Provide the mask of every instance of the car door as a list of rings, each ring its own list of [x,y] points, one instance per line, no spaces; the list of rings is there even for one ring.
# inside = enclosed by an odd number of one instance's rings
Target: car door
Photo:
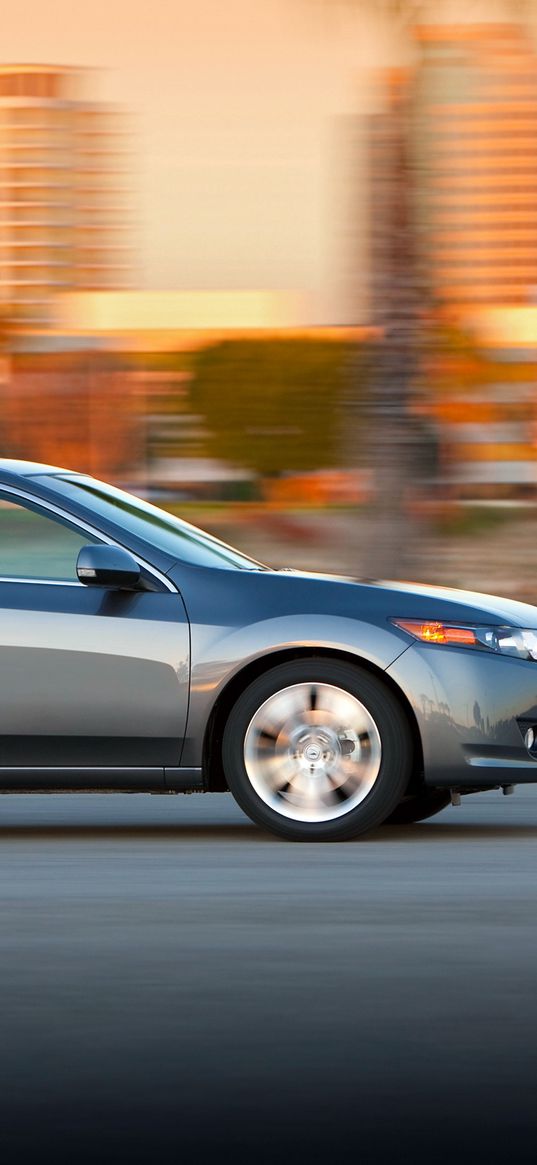
[[[189,626],[181,596],[162,576],[151,574],[153,591],[124,592],[82,585],[76,577],[76,561],[80,547],[109,539],[41,503],[2,487],[0,491],[0,787],[35,786],[34,769],[48,770],[50,786],[61,787],[63,769],[81,770],[68,780],[83,787],[136,786],[136,772],[141,785],[164,787],[164,766],[179,766],[185,727],[189,681]]]

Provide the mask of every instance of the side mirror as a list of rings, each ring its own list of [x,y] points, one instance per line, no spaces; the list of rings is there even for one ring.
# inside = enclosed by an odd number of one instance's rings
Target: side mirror
[[[116,589],[134,589],[140,582],[140,568],[133,556],[127,551],[119,547],[107,545],[88,545],[81,548],[79,553],[76,567],[78,579],[83,583],[89,586],[98,586]]]

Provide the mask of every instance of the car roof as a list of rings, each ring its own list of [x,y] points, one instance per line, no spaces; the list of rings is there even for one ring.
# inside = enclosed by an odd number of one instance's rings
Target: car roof
[[[8,459],[0,458],[0,478],[14,476],[18,477],[23,476],[28,477],[73,472],[63,468],[42,463],[13,459]]]

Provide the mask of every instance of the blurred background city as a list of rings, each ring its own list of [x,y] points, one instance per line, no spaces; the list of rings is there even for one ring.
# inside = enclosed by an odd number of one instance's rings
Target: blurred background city
[[[38,8],[22,0],[7,19],[0,65],[0,455],[47,462],[90,472],[150,497],[269,563],[374,577],[408,577],[537,599],[537,2],[360,0],[208,0],[161,0],[153,9],[121,0],[95,0],[88,12],[61,0]]]

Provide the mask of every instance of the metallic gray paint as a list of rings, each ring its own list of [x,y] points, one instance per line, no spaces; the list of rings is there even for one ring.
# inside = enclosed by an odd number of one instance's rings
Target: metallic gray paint
[[[417,726],[423,753],[425,783],[467,789],[537,780],[537,761],[530,757],[522,741],[526,725],[537,724],[537,664],[485,651],[419,644],[389,620],[397,617],[537,628],[537,608],[497,597],[419,585],[364,582],[292,571],[210,569],[173,561],[127,535],[119,537],[92,519],[90,509],[64,498],[61,508],[69,520],[101,535],[104,541],[124,546],[152,567],[161,592],[121,598],[106,613],[80,610],[78,588],[44,583],[8,583],[14,599],[5,601],[7,582],[0,582],[0,781],[3,788],[35,788],[36,767],[25,759],[25,741],[46,739],[59,756],[42,768],[44,787],[54,788],[53,770],[74,790],[90,779],[93,787],[168,789],[199,788],[207,734],[215,716],[253,675],[286,657],[323,652],[352,659],[385,675]],[[0,485],[45,505],[48,467],[2,462],[0,466]],[[110,753],[85,769],[61,759],[67,741],[91,741],[108,741]],[[144,740],[150,752],[155,747],[155,762],[124,765],[113,758],[110,741]],[[20,767],[2,760],[2,741],[20,742]],[[203,773],[207,787],[212,773]]]
[[[179,583],[182,574],[184,599],[192,621],[192,677],[191,704],[183,758],[190,763],[201,763],[203,734],[216,702],[225,696],[225,687],[251,665],[268,667],[286,652],[326,650],[336,655],[344,654],[386,673],[414,714],[422,745],[425,783],[435,786],[481,788],[519,781],[537,781],[537,762],[528,757],[517,719],[537,722],[537,665],[488,652],[435,646],[420,646],[388,622],[390,617],[417,617],[502,625],[537,626],[537,609],[527,604],[483,595],[431,587],[360,583],[325,576],[269,572],[257,577],[212,578],[194,594],[188,573],[178,567],[169,574]],[[206,610],[211,608],[212,584],[217,588],[219,614],[226,613],[226,622],[206,623]],[[278,616],[269,609],[275,605],[284,609]]]
[[[425,783],[432,786],[488,787],[506,783],[525,783],[537,781],[537,761],[530,758],[523,742],[523,730],[518,721],[537,724],[537,664],[482,651],[420,645],[415,644],[388,669],[388,673],[411,704],[418,724],[423,747]]]
[[[367,661],[382,671],[408,647],[386,628],[375,628],[361,621],[335,615],[304,614],[297,610],[296,614],[255,620],[241,628],[218,627],[212,628],[193,623],[191,627],[192,649],[192,672],[190,708],[183,759],[188,764],[201,764],[204,730],[215,703],[221,697],[229,683],[252,664],[260,660],[267,668],[286,652],[289,656],[308,648],[312,656],[317,651],[328,651],[335,655],[353,655],[357,661]]]
[[[143,747],[145,763],[179,765],[187,713],[189,669],[189,631],[184,606],[178,594],[115,595],[113,605],[100,601],[95,589],[81,588],[81,595],[71,588],[54,587],[48,610],[35,610],[34,585],[0,582],[0,785],[4,780],[2,764],[12,769],[14,750],[21,766],[36,764],[34,738],[46,738],[46,764],[73,764],[71,740],[82,737],[86,742],[86,764],[118,765],[114,738],[138,740]],[[75,612],[72,607],[87,598],[87,613]],[[39,601],[46,607],[46,586],[39,586]],[[10,599],[15,585],[19,604],[16,609]],[[149,618],[158,603],[160,618]]]

